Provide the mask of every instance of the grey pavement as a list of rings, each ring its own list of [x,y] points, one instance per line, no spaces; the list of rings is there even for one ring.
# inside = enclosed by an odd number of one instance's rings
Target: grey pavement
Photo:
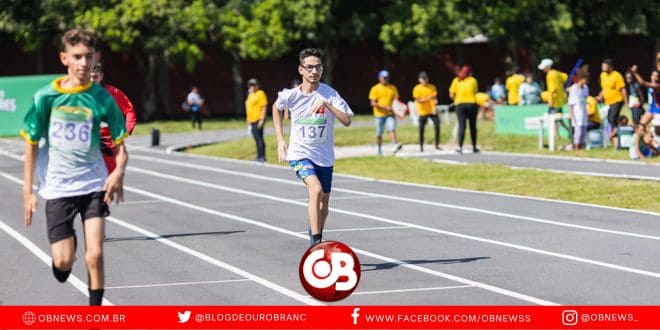
[[[362,276],[356,292],[337,304],[356,305],[521,305],[544,304],[586,305],[660,305],[660,260],[656,257],[660,242],[660,214],[557,201],[375,180],[340,174],[343,169],[335,168],[330,214],[323,238],[349,244],[360,257]],[[220,305],[229,304],[290,305],[315,303],[303,290],[298,277],[299,261],[308,244],[306,234],[306,189],[286,167],[137,148],[132,151],[125,183],[125,203],[111,206],[112,214],[106,225],[106,299],[116,305]],[[18,144],[0,140],[0,253],[7,266],[0,269],[0,301],[4,304],[85,304],[85,296],[70,283],[60,284],[53,279],[48,265],[36,256],[48,252],[42,200],[31,230],[23,227],[20,184],[23,172]],[[83,282],[87,280],[80,250],[73,274]]]

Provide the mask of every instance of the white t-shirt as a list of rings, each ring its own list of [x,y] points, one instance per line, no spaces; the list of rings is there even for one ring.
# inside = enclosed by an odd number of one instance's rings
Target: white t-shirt
[[[589,90],[587,85],[583,85],[581,89],[577,84],[574,84],[570,87],[568,101],[568,105],[573,107],[572,126],[588,126],[588,116],[586,106],[586,100],[589,95]]]
[[[299,87],[291,89],[285,89],[278,93],[278,99],[274,102],[280,112],[287,108],[290,110],[292,124],[288,151],[286,157],[286,161],[308,159],[318,165],[326,167],[333,166],[335,160],[334,149],[334,123],[335,117],[330,110],[320,111],[308,116],[311,107],[320,99],[325,99],[333,106],[350,116],[354,114],[344,99],[332,88],[325,84],[321,83],[316,91],[305,95]]]

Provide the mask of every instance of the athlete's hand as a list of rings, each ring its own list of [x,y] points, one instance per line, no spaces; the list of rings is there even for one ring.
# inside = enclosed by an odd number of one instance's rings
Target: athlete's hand
[[[285,141],[278,141],[278,158],[279,162],[281,162],[285,161],[287,153],[287,145]]]
[[[105,182],[103,190],[105,191],[104,202],[109,205],[115,199],[117,204],[121,201],[123,201],[123,172],[117,169],[115,169],[107,178]]]
[[[633,73],[637,73],[638,69],[638,66],[637,65],[633,65],[630,69],[631,72]]]
[[[31,228],[32,216],[35,211],[36,213],[37,201],[36,197],[33,192],[29,192],[25,191],[23,192],[24,206],[24,218],[26,227]]]
[[[306,116],[309,116],[320,111],[321,111],[321,109],[327,108],[327,100],[323,99],[324,98],[320,98],[315,101],[315,103],[310,108],[307,113]]]

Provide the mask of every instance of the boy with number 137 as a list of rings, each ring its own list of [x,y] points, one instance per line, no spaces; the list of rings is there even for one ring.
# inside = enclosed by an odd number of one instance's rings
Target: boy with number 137
[[[278,155],[279,161],[287,160],[296,174],[306,185],[309,195],[308,209],[310,245],[318,244],[322,239],[322,233],[328,213],[328,205],[331,189],[334,159],[334,118],[338,120],[345,126],[349,126],[353,112],[343,98],[330,86],[319,82],[323,72],[323,66],[321,60],[321,52],[317,49],[309,48],[300,51],[298,71],[302,78],[302,84],[291,89],[282,90],[273,106],[273,117],[278,145]],[[288,147],[283,135],[282,124],[280,112],[289,109],[291,117],[290,143]]]

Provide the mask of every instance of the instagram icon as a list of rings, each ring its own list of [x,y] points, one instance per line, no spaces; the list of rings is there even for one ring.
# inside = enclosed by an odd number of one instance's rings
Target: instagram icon
[[[574,310],[564,310],[562,313],[562,324],[568,326],[572,326],[577,325],[578,321],[578,312]]]

